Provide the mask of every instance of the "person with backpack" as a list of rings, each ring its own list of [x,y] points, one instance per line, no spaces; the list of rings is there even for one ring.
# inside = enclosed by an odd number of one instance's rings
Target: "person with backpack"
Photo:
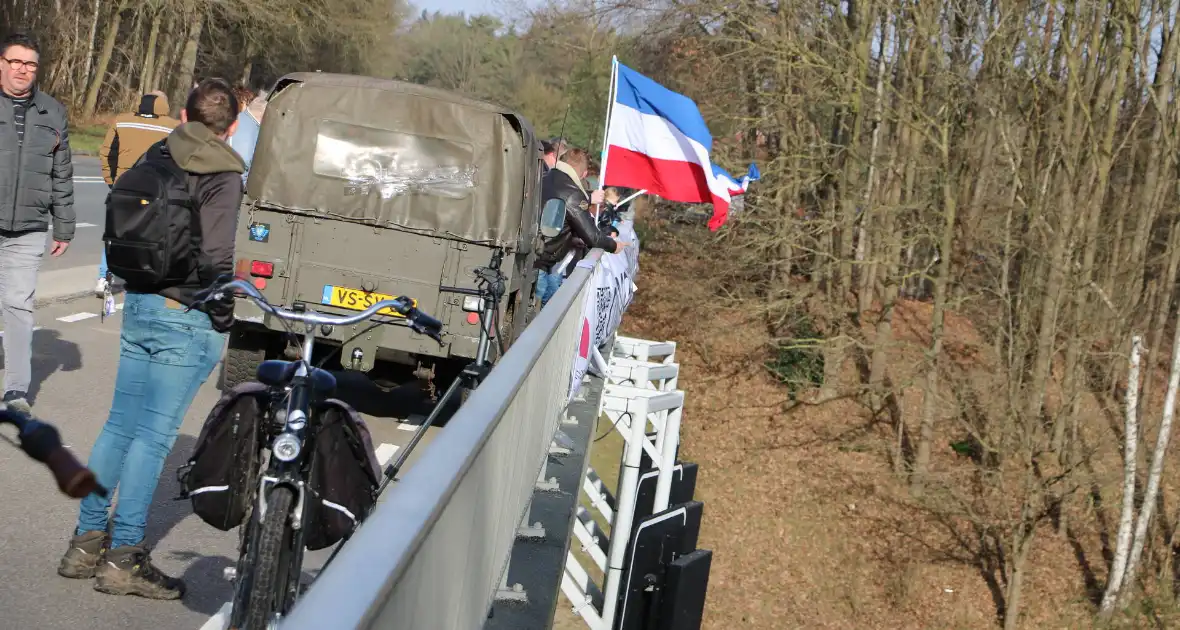
[[[111,534],[107,534],[110,499],[91,494],[81,502],[78,523],[57,571],[61,576],[78,579],[95,578],[94,589],[103,593],[175,600],[184,595],[185,584],[153,567],[144,537],[149,508],[167,457],[193,398],[219,361],[233,317],[233,299],[189,311],[197,291],[211,286],[220,274],[232,274],[236,222],[242,195],[243,160],[225,142],[236,130],[239,107],[231,85],[222,79],[205,79],[189,95],[181,115],[182,125],[149,149],[141,161],[117,179],[107,200],[107,222],[104,234],[111,271],[126,282],[118,369],[109,416],[91,451],[88,465],[103,486],[118,492]]]
[[[109,188],[113,186],[118,177],[132,167],[151,146],[168,135],[181,122],[168,115],[170,107],[167,97],[162,91],[153,91],[142,96],[137,110],[117,116],[108,129],[100,150],[102,175]],[[101,299],[110,289],[107,278],[108,268],[105,249],[101,256],[95,293]]]

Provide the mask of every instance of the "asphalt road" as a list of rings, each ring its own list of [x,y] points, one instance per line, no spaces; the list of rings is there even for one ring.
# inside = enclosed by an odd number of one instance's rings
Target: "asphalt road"
[[[105,595],[92,590],[92,580],[68,580],[56,575],[56,567],[77,519],[77,503],[59,494],[48,472],[11,445],[0,442],[0,542],[0,629],[76,630],[80,628],[123,628],[129,630],[185,629],[218,630],[224,627],[221,613],[231,595],[230,584],[221,577],[223,569],[235,563],[237,531],[220,532],[193,515],[188,501],[172,501],[177,492],[175,470],[192,449],[205,415],[218,397],[215,371],[196,397],[165,469],[148,524],[147,536],[157,566],[172,575],[184,577],[189,589],[183,601],[160,601]],[[116,375],[120,321],[119,314],[102,322],[98,316],[99,299],[88,297],[39,307],[34,344],[33,414],[55,424],[80,461],[85,461],[106,417]],[[363,411],[381,414],[364,416],[379,454],[393,454],[410,439],[421,416],[412,416],[409,422],[396,420],[421,401],[415,386],[383,394],[361,379],[342,380],[341,396]],[[306,555],[305,571],[312,576],[331,551],[324,550]],[[431,428],[421,445],[428,443],[437,429]],[[7,425],[0,432],[12,436]]]
[[[105,201],[108,188],[102,179],[99,161],[93,157],[75,156],[74,161],[74,178],[76,225],[75,237],[65,254],[57,258],[47,255],[52,245],[51,231],[46,234],[46,254],[42,262],[35,299],[39,305],[92,292],[95,286],[103,247],[101,238],[105,221]]]
[[[76,220],[76,231],[75,238],[67,252],[61,256],[56,258],[47,256],[42,267],[42,272],[81,267],[93,268],[93,276],[97,278],[97,267],[101,259],[102,245],[101,237],[105,220],[105,203],[108,187],[102,179],[99,161],[95,158],[87,157],[74,157],[74,185]],[[51,238],[47,238],[47,245],[51,242]]]

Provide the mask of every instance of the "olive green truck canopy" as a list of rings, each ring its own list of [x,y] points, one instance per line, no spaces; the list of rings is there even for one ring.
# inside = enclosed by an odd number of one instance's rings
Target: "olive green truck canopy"
[[[522,215],[526,230],[535,225],[541,156],[540,145],[528,121],[509,109],[446,91],[392,80],[323,73],[292,73],[280,79],[268,103],[247,184],[247,195],[258,205],[302,214],[406,230],[420,234],[513,249],[521,246]]]

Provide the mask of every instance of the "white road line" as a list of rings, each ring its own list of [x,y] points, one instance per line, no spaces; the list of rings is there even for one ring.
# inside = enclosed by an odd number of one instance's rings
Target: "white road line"
[[[76,229],[77,228],[98,227],[98,226],[99,225],[90,223],[84,222],[79,222],[75,224]]]
[[[397,428],[404,431],[416,431],[420,425],[416,425],[408,422],[399,422]]]
[[[232,607],[232,602],[226,602],[221,607],[216,614],[209,618],[199,630],[224,630],[228,627],[230,614]]]
[[[384,468],[392,458],[398,449],[398,446],[390,443],[382,443],[374,450],[377,457],[380,467]]]
[[[81,312],[58,318],[57,321],[72,323],[100,316],[96,313]]]

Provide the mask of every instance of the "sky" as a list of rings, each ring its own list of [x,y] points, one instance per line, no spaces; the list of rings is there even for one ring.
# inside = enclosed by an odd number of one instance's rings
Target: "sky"
[[[484,13],[499,14],[501,1],[493,0],[410,0],[417,7],[427,7],[432,11],[436,10],[446,13],[454,13],[463,12],[469,15]]]

